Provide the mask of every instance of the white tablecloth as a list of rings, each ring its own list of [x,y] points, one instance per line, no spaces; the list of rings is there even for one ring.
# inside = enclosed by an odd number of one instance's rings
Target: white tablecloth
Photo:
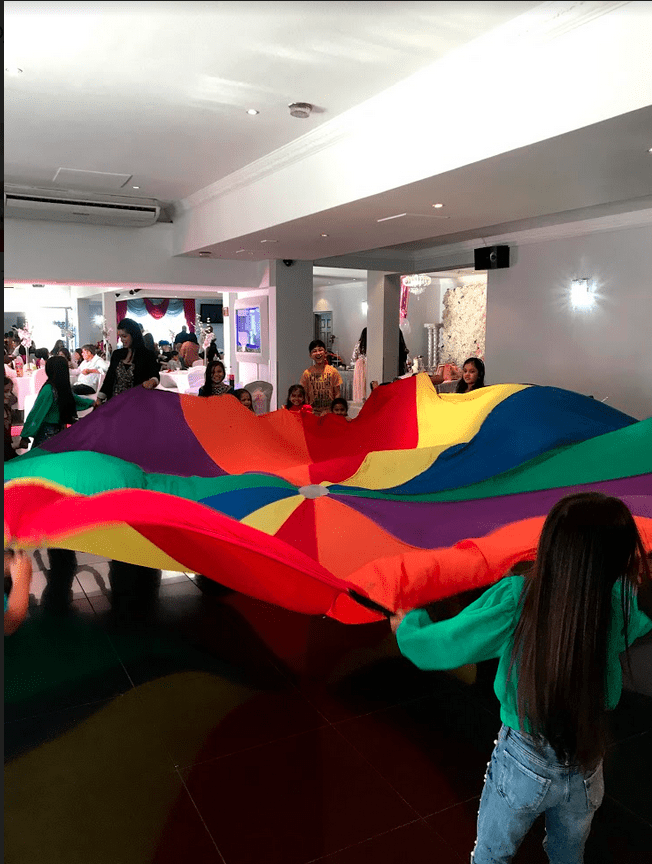
[[[26,374],[15,379],[15,390],[17,397],[17,403],[15,407],[19,410],[24,411],[26,397],[33,405],[33,398],[30,400],[28,397],[35,397],[37,391],[36,388],[34,374]]]
[[[160,382],[156,389],[169,390],[175,390],[181,393],[191,393],[196,394],[198,390],[204,383],[205,368],[202,367],[201,376],[197,376],[195,383],[192,387],[189,381],[189,375],[192,370],[170,371],[162,371],[160,374]]]

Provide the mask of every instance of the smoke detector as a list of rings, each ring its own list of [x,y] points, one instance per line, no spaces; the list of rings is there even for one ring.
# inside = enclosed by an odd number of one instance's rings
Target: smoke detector
[[[313,109],[313,104],[302,102],[294,102],[289,104],[290,114],[294,117],[305,119],[309,117]]]

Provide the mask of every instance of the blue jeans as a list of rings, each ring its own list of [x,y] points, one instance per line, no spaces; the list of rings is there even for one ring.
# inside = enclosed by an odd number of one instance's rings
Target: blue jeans
[[[553,749],[546,743],[540,743],[530,736],[502,726],[487,772],[479,809],[476,845],[471,857],[472,864],[509,864],[539,814],[545,813],[546,827],[545,849],[551,864],[581,864],[594,813],[601,804],[604,792],[602,762],[589,772],[567,763],[560,763]]]

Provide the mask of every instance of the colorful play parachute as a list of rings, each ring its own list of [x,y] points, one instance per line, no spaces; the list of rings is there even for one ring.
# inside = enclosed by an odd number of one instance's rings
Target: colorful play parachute
[[[5,541],[26,549],[42,546],[68,548],[153,567],[198,572],[245,593],[300,612],[328,614],[349,624],[377,620],[380,615],[359,603],[367,598],[387,609],[411,608],[495,581],[519,561],[533,559],[544,516],[558,499],[572,491],[599,490],[621,497],[635,515],[646,546],[652,549],[652,421],[640,422],[592,399],[558,388],[511,384],[490,386],[464,395],[437,395],[425,373],[375,390],[353,422],[337,416],[296,415],[283,410],[257,417],[231,397],[202,398],[137,388],[117,397],[37,449],[5,465]]]

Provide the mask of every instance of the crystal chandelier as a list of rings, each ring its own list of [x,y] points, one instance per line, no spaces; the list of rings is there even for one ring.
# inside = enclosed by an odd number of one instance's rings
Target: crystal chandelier
[[[431,284],[431,278],[425,274],[414,274],[414,275],[403,276],[403,284],[408,287],[411,294],[418,295],[422,294],[427,286]]]

